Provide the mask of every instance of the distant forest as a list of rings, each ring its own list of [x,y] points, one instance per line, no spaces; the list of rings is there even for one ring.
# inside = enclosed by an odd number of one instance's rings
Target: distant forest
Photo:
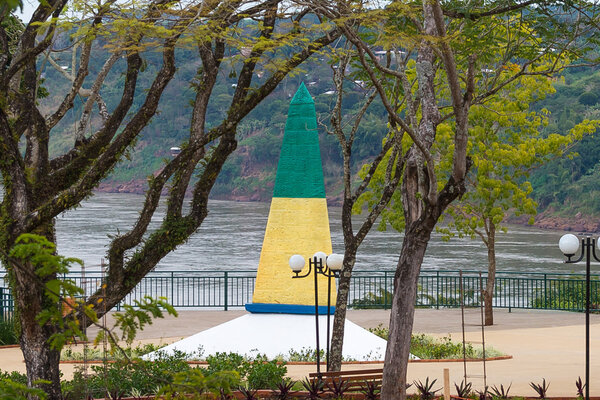
[[[287,79],[238,126],[239,142],[237,149],[225,166],[212,192],[212,198],[225,199],[268,201],[271,196],[289,102],[301,82],[305,83],[314,98],[319,120],[322,125],[320,131],[321,153],[328,199],[335,201],[341,197],[341,155],[336,138],[325,133],[334,99],[331,80],[332,70],[325,57],[303,64],[295,75]],[[158,113],[144,131],[136,146],[128,152],[128,156],[106,180],[106,187],[125,187],[130,183],[143,181],[162,167],[164,159],[171,157],[170,148],[178,145],[188,132],[190,105],[194,98],[193,77],[200,65],[193,51],[180,50],[177,55],[179,68],[175,78],[164,93]],[[533,171],[530,178],[540,211],[549,210],[560,215],[571,215],[578,212],[588,215],[600,215],[600,142],[595,134],[572,147],[571,156],[555,160]],[[555,83],[556,92],[532,106],[535,110],[546,109],[550,112],[549,123],[542,134],[563,133],[584,119],[600,119],[600,68],[577,67],[569,69]],[[356,172],[370,156],[378,151],[387,128],[387,120],[384,107],[375,101],[364,119],[358,134],[353,155],[353,167]],[[216,100],[210,105],[208,122],[218,123],[231,100],[236,76],[222,74],[214,91]],[[54,104],[61,99],[68,82],[57,69],[48,64],[44,70],[42,88],[47,93],[41,104]],[[73,140],[74,118],[67,118],[51,140],[51,150],[56,153],[66,150]],[[361,81],[348,82],[343,109],[348,113],[355,112],[366,92]],[[110,78],[101,93],[109,109],[115,106],[125,77],[121,75]],[[146,77],[138,91],[143,91],[150,83],[150,78],[159,66],[159,53],[144,53]],[[68,71],[70,67],[70,55],[65,53],[58,60],[59,66]],[[82,103],[79,99],[72,116],[77,116]],[[102,66],[91,64],[92,74]],[[91,130],[98,127],[99,121],[93,121]]]

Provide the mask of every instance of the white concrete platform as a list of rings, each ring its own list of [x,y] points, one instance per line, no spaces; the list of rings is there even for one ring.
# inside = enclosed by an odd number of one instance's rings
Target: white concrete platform
[[[191,354],[202,350],[201,356],[205,357],[220,352],[232,352],[252,356],[258,354],[265,354],[269,359],[281,356],[286,360],[291,350],[300,351],[304,349],[315,349],[316,345],[315,320],[315,315],[279,314],[256,314],[244,315],[171,344],[159,350],[169,354],[176,350]],[[344,360],[371,361],[380,361],[384,359],[387,342],[351,321],[346,320],[343,353]],[[320,348],[325,350],[326,344],[326,338],[327,316],[319,316],[319,326]],[[154,353],[150,353],[147,358],[152,358]],[[330,322],[333,328],[333,315]]]

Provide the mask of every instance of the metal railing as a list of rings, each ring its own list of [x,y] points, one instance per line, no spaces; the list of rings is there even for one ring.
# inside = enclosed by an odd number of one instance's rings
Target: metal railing
[[[0,321],[7,320],[12,318],[14,306],[13,299],[9,289],[4,287],[0,287]]]
[[[175,308],[239,308],[252,301],[256,271],[167,271],[149,273],[120,304],[133,304],[134,300],[141,300],[144,296],[165,297]],[[495,281],[493,306],[499,308],[543,309],[581,311],[585,310],[585,276],[578,274],[554,274],[497,272]],[[350,308],[391,308],[394,271],[354,271],[351,283],[348,303]],[[417,307],[460,307],[460,284],[459,271],[423,271],[419,277],[416,303]],[[463,271],[464,303],[468,306],[479,306],[478,285],[479,273],[475,271]],[[86,272],[85,276],[78,274],[70,274],[64,277],[72,280],[89,295],[100,289],[103,278],[100,272]],[[0,286],[0,318],[8,318],[12,314],[13,301],[8,288]],[[597,275],[591,278],[591,310],[600,311],[600,281]],[[483,273],[483,285],[487,285],[487,276]]]

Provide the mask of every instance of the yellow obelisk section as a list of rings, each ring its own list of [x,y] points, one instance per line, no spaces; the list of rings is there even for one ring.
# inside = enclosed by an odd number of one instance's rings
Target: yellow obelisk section
[[[287,304],[296,305],[315,305],[313,272],[309,277],[292,279],[294,275],[289,266],[289,258],[295,254],[300,254],[306,259],[306,265],[300,275],[304,275],[308,270],[309,258],[319,250],[331,255],[332,249],[326,198],[273,198],[272,200],[259,263],[253,299],[253,303]],[[327,278],[319,274],[318,281],[319,305],[327,306]],[[331,281],[331,305],[335,307],[335,280]]]

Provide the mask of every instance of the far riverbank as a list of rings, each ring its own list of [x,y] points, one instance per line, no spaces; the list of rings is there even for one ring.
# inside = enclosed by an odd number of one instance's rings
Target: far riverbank
[[[571,217],[564,217],[557,215],[556,210],[547,210],[535,216],[535,221],[533,225],[528,224],[529,216],[519,217],[509,217],[507,221],[511,224],[526,226],[532,226],[540,229],[560,231],[596,233],[600,232],[600,218],[592,217],[579,213]],[[135,179],[128,182],[103,182],[96,191],[104,193],[123,193],[143,195],[147,187],[147,180],[139,179]],[[230,195],[232,196],[221,195],[214,198],[216,200],[243,202],[270,202],[270,198],[266,196],[268,191],[260,191],[262,192],[250,195]],[[341,207],[343,198],[339,196],[328,198],[328,205],[336,207]]]

